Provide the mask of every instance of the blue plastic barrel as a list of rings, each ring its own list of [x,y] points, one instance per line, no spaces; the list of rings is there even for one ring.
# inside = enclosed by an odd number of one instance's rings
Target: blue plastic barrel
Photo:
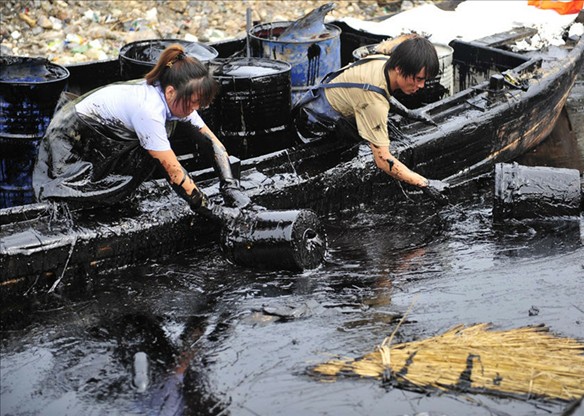
[[[291,66],[291,86],[292,104],[294,105],[311,86],[318,84],[325,75],[340,68],[341,64],[341,50],[340,39],[341,29],[331,24],[325,24],[326,31],[318,39],[286,41],[279,41],[278,38],[292,22],[273,22],[254,26],[249,33],[251,54],[255,57],[273,59],[288,62]]]
[[[32,187],[32,172],[36,158],[39,144],[49,124],[60,97],[67,84],[69,72],[66,68],[50,62],[46,59],[10,56],[0,57],[0,208],[4,208],[34,202],[34,193]]]

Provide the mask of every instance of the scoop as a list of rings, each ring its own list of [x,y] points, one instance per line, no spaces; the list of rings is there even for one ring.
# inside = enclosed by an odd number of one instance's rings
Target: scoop
[[[317,39],[328,32],[323,21],[326,14],[335,8],[335,3],[327,3],[313,10],[287,27],[278,38],[279,41],[305,41],[313,39]]]

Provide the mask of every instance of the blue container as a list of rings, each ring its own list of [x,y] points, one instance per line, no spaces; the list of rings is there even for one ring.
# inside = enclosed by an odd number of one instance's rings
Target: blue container
[[[61,94],[66,87],[70,73],[66,68],[52,63],[43,58],[34,58],[10,56],[0,57],[0,208],[4,208],[34,202],[34,195],[32,187],[32,172],[37,154],[39,143],[45,132],[53,115]]]
[[[341,50],[340,39],[341,29],[331,24],[325,24],[327,32],[322,34],[318,39],[286,41],[279,41],[278,38],[292,22],[274,22],[255,26],[249,32],[251,56],[288,62],[291,66],[291,84],[292,106],[296,103],[310,87],[318,84],[325,75],[340,68],[341,64]]]

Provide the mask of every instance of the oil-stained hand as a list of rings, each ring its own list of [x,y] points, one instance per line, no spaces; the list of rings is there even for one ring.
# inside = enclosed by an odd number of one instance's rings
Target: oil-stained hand
[[[235,185],[226,185],[221,191],[224,200],[226,205],[230,207],[245,208],[251,204],[251,199],[245,194]]]
[[[193,211],[198,212],[203,208],[207,207],[208,203],[208,200],[205,194],[196,187],[192,192],[187,201],[190,207]]]
[[[445,204],[449,201],[445,193],[449,186],[447,183],[439,180],[435,180],[429,179],[426,186],[421,188],[423,192],[435,201],[441,204]]]

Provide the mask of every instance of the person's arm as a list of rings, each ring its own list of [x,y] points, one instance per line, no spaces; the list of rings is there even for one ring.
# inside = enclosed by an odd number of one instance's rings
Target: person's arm
[[[443,204],[448,201],[443,192],[448,188],[448,184],[439,180],[428,179],[417,173],[411,170],[391,154],[388,147],[377,146],[371,143],[370,145],[374,158],[377,167],[396,179],[420,188],[426,194],[439,203]]]
[[[148,153],[160,163],[166,174],[167,179],[171,186],[179,196],[189,203],[190,207],[195,210],[206,204],[206,197],[202,191],[197,186],[186,170],[182,166],[178,160],[174,151],[170,150],[160,151],[148,150]]]
[[[223,198],[228,206],[245,207],[251,203],[250,198],[242,192],[237,181],[233,176],[229,160],[229,156],[223,144],[209,128],[206,124],[198,130],[202,138],[206,143],[206,145],[211,147],[213,153],[214,163],[214,167],[220,180],[220,188]]]
[[[406,40],[418,36],[415,34],[404,34],[396,38],[390,39],[383,41],[376,45],[375,50],[376,53],[382,53],[380,54],[390,55],[393,50],[401,43]]]
[[[376,166],[383,171],[394,178],[414,186],[422,188],[428,186],[428,181],[426,178],[411,170],[391,154],[388,147],[378,146],[370,143],[370,148],[371,148]]]

